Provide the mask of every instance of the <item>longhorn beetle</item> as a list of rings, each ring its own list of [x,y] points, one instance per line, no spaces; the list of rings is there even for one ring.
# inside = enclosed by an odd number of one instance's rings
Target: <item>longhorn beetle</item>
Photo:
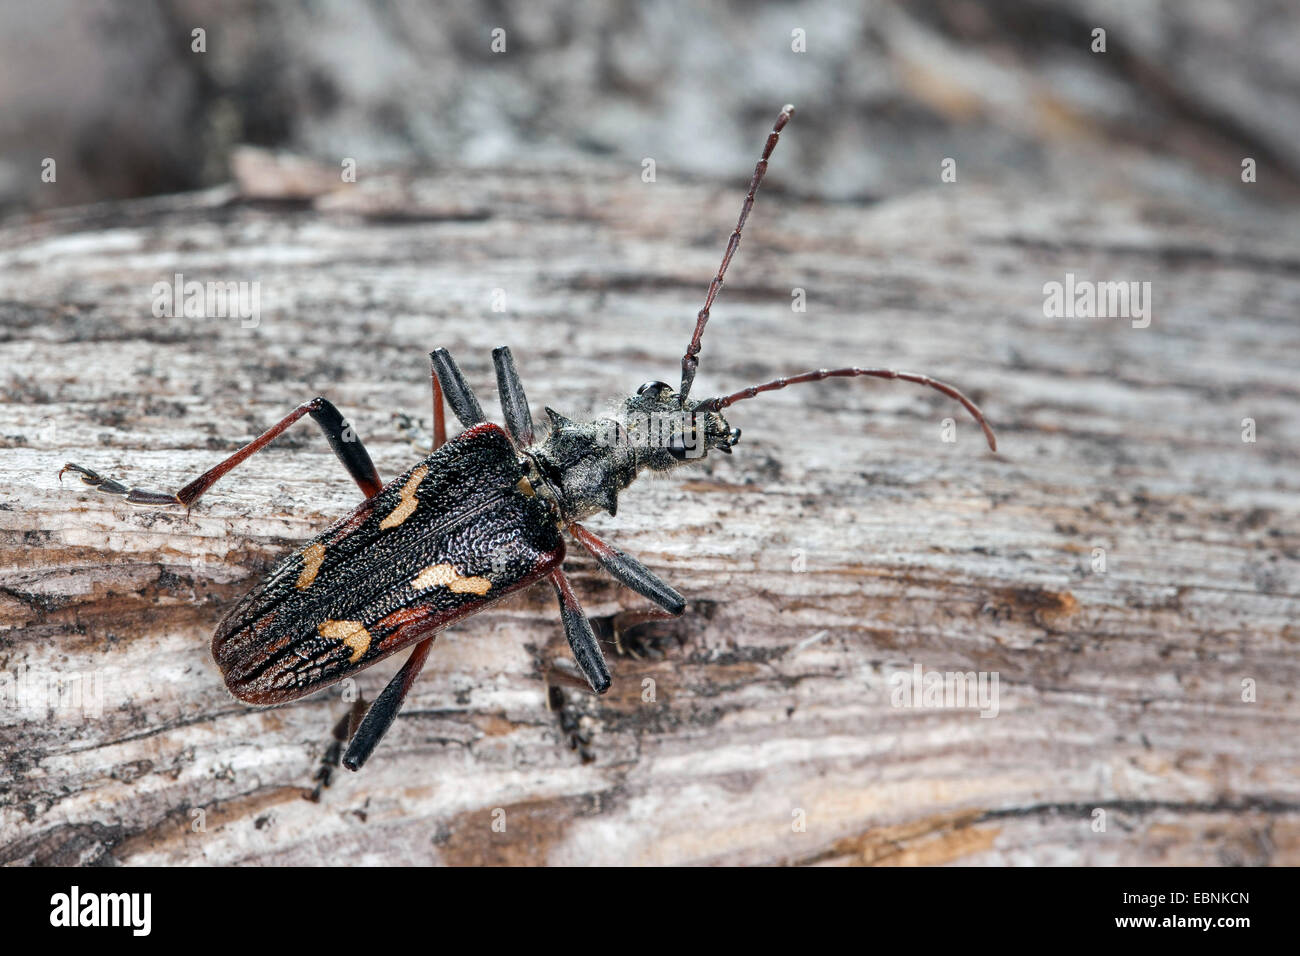
[[[727,408],[761,393],[832,377],[864,376],[903,380],[931,387],[961,403],[980,425],[992,450],[996,440],[981,411],[957,388],[916,373],[879,368],[820,369],[751,386],[727,395],[699,400],[690,397],[704,330],[780,133],[794,112],[787,104],[774,122],[683,358],[680,388],[653,380],[624,400],[616,417],[577,422],[547,408],[550,426],[544,435],[536,431],[511,352],[504,346],[492,351],[506,431],[489,421],[449,352],[441,348],[431,353],[434,433],[432,454],[385,486],[366,451],[331,402],[319,396],[299,406],[267,431],[174,494],[129,487],[76,464],[64,465],[85,483],[143,506],[194,505],[216,482],[307,414],[322,428],[334,452],[366,497],[358,507],[277,565],[218,625],[210,649],[232,695],[252,705],[276,705],[312,694],[414,644],[411,655],[370,707],[335,734],[349,741],[342,763],[354,771],[362,765],[391,725],[425,661],[437,632],[544,578],[554,587],[566,636],[578,667],[597,695],[609,689],[611,676],[590,623],[563,571],[565,530],[612,576],[659,607],[646,617],[681,616],[686,600],[645,566],[584,528],[580,521],[602,510],[615,515],[618,495],[644,471],[666,473],[715,451],[730,454],[742,434],[722,416]],[[443,397],[466,430],[447,442]]]

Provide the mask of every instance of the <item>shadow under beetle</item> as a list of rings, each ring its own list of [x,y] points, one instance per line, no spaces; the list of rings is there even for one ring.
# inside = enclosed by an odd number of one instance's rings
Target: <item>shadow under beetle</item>
[[[786,105],[773,125],[681,364],[681,385],[649,381],[624,401],[618,417],[577,423],[547,407],[551,427],[539,438],[510,352],[505,346],[492,352],[507,431],[488,421],[455,362],[444,348],[431,352],[434,422],[433,453],[385,486],[366,451],[332,404],[321,396],[303,404],[246,446],[174,494],[131,488],[71,462],[64,467],[100,490],[142,505],[193,505],[214,483],[305,416],[312,416],[367,500],[285,560],[225,616],[212,639],[211,651],[233,696],[252,705],[274,705],[307,696],[414,644],[408,660],[363,715],[359,707],[336,728],[336,739],[349,741],[342,763],[354,771],[362,765],[390,726],[424,663],[437,632],[544,578],[556,591],[566,635],[577,665],[596,694],[607,691],[611,676],[592,628],[563,572],[565,529],[616,579],[657,605],[659,617],[678,616],[685,610],[684,597],[635,559],[603,541],[578,522],[601,510],[615,515],[618,495],[644,471],[669,472],[715,451],[730,454],[742,434],[722,416],[732,404],[790,385],[833,377],[868,376],[918,382],[959,401],[977,419],[994,451],[995,437],[979,409],[956,388],[920,374],[879,368],[821,369],[749,387],[725,396],[697,400],[690,398],[703,332],[781,131],[794,112]],[[447,442],[443,397],[466,430]]]

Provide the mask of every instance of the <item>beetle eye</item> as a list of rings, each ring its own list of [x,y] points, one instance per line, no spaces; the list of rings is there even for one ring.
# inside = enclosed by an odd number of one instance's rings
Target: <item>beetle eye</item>
[[[666,444],[665,449],[672,457],[679,461],[685,461],[703,457],[705,450],[702,446],[701,440],[702,436],[696,425],[692,422],[686,431],[674,433]],[[690,438],[689,445],[687,441],[688,433]]]
[[[637,395],[642,395],[651,390],[660,391],[671,390],[671,386],[661,381],[651,381],[645,383],[638,388]]]

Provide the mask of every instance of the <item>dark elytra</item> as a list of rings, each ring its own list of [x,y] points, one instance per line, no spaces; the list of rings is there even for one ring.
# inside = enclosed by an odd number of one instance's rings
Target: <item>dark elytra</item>
[[[241,700],[262,706],[304,697],[382,659],[532,583],[559,567],[565,556],[564,540],[542,501],[517,487],[522,475],[511,440],[498,426],[484,423],[448,442],[306,545],[280,562],[263,583],[240,601],[221,622],[212,641],[212,653],[232,693]],[[491,584],[489,595],[445,587],[415,588],[411,583],[430,564],[446,563],[464,572],[464,580],[481,576]],[[317,626],[326,620],[359,622],[371,637],[363,652],[320,634]],[[385,529],[380,525],[400,505],[401,493],[418,467],[428,473],[418,486],[418,506],[402,524]],[[305,567],[304,555],[319,547],[322,556],[309,587],[299,587]]]

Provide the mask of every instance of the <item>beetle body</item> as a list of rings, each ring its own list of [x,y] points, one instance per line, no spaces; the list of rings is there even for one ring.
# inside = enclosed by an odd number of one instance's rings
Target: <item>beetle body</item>
[[[997,450],[992,430],[977,407],[956,388],[918,373],[859,367],[813,370],[703,400],[690,398],[706,324],[777,140],[794,107],[781,110],[750,181],[749,190],[681,362],[681,387],[650,381],[625,400],[611,417],[576,422],[548,408],[550,428],[537,437],[527,399],[507,347],[492,354],[506,429],[487,422],[472,390],[445,348],[431,352],[435,451],[398,478],[384,485],[359,439],[330,402],[320,396],[300,406],[257,438],[174,494],[129,487],[76,464],[65,465],[88,484],[142,506],[192,505],[216,482],[307,414],[322,428],[334,452],[366,497],[362,505],[284,560],[224,617],[212,641],[212,653],[232,694],[256,706],[284,703],[322,689],[413,644],[411,655],[358,722],[335,734],[351,740],[341,762],[354,771],[365,761],[394,719],[425,661],[435,633],[546,577],[558,596],[562,623],[577,667],[597,694],[610,687],[610,675],[597,638],[562,570],[566,531],[613,577],[658,607],[640,618],[679,616],[687,606],[682,596],[634,558],[603,541],[579,523],[590,514],[617,512],[619,495],[643,472],[669,472],[715,451],[730,454],[741,435],[723,416],[724,409],[761,393],[835,377],[871,377],[920,383],[960,402],[979,423],[991,448]],[[466,430],[447,443],[444,401]]]
[[[232,694],[249,704],[268,705],[298,699],[359,671],[539,580],[562,563],[566,547],[545,505],[529,489],[510,439],[499,426],[484,422],[447,443],[282,562],[226,615],[212,639],[212,653]]]

